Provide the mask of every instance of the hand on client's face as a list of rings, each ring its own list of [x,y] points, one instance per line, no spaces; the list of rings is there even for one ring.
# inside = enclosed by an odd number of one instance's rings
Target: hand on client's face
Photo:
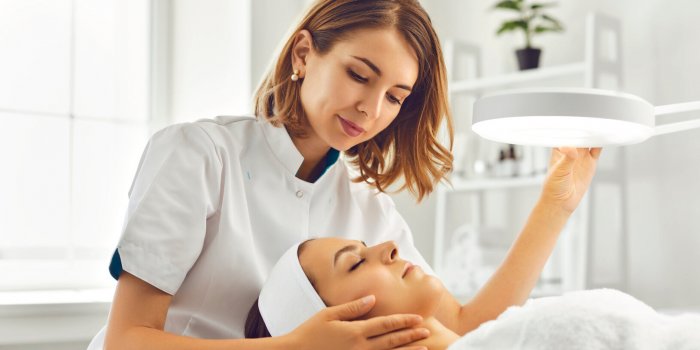
[[[422,318],[416,315],[393,315],[373,318],[369,320],[353,321],[365,315],[375,304],[375,298],[369,297],[347,303],[326,308],[316,314],[293,331],[286,335],[290,348],[299,349],[385,349],[417,350],[424,348],[419,345],[409,345],[413,342],[427,337],[430,333],[426,328],[416,328],[422,323]]]

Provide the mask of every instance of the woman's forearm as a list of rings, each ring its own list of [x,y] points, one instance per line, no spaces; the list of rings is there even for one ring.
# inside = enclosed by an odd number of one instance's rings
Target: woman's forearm
[[[283,337],[260,339],[232,339],[210,340],[177,335],[163,331],[165,325],[167,312],[173,297],[127,271],[123,271],[120,275],[111,308],[105,338],[104,348],[108,350],[119,350],[123,349],[136,350],[151,350],[166,349],[170,350],[199,349],[287,349],[292,348],[291,340],[288,336]]]
[[[540,199],[534,208],[525,226],[514,242],[501,265],[485,285],[469,303],[464,305],[460,313],[460,329],[462,334],[477,327],[482,323],[496,318],[508,307],[514,305],[520,305],[526,301],[535,285],[547,260],[552,253],[558,237],[571,214],[558,205]]]
[[[232,350],[236,349],[245,350],[280,349],[289,349],[294,348],[294,344],[288,339],[284,337],[280,337],[253,339],[201,339],[173,334],[159,330],[146,327],[134,327],[124,332],[118,339],[110,339],[110,341],[105,343],[104,350],[119,349],[129,349],[138,350],[143,349],[156,350],[160,349],[175,350],[207,349],[214,350],[222,349]]]

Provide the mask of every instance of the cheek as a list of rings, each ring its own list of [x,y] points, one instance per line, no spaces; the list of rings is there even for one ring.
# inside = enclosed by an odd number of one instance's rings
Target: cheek
[[[346,278],[342,282],[334,284],[331,292],[327,300],[333,305],[343,304],[360,298],[372,294],[376,297],[378,302],[385,299],[388,292],[397,288],[395,280],[387,271],[377,270],[369,271],[357,272]]]
[[[340,110],[352,104],[352,101],[357,99],[358,94],[361,92],[360,85],[348,81],[342,74],[330,69],[323,67],[319,67],[319,69],[309,76],[303,81],[301,88],[301,96],[302,104],[309,118],[320,121],[324,118],[331,121],[331,117]]]
[[[406,309],[410,307],[407,303],[410,295],[412,291],[409,286],[388,270],[384,269],[380,269],[373,271],[367,271],[362,274],[357,275],[355,280],[350,283],[345,287],[351,297],[345,301],[350,301],[370,294],[375,295],[376,299],[375,307],[364,317],[368,318],[405,312]]]
[[[375,307],[361,319],[401,313],[409,313],[418,314],[426,317],[434,314],[439,304],[440,297],[444,291],[441,283],[435,278],[427,275],[419,280],[407,281],[401,280],[386,270],[373,270],[355,274],[334,283],[331,288],[322,293],[323,298],[332,306],[346,303],[368,295],[375,295],[376,299]]]
[[[308,118],[311,119],[315,117],[320,106],[322,102],[325,98],[323,95],[323,90],[319,90],[317,87],[320,83],[317,75],[311,75],[313,76],[308,76],[303,80],[300,91],[300,95],[302,106],[306,113]]]

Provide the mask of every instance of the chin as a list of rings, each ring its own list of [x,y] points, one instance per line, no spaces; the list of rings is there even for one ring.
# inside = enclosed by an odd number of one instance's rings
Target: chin
[[[327,134],[321,135],[321,138],[328,146],[341,152],[344,152],[354,146],[348,139],[346,141],[347,135],[343,134],[339,134],[332,132]]]
[[[416,295],[415,305],[413,305],[414,310],[412,312],[420,315],[426,317],[434,316],[437,311],[443,297],[447,291],[442,283],[438,278],[431,275],[426,275],[425,281],[422,285],[419,292]]]
[[[366,141],[364,138],[360,139],[363,135],[358,135],[358,137],[352,138],[349,137],[341,131],[341,134],[330,140],[328,140],[332,142],[328,142],[329,146],[337,150],[344,152],[356,146],[361,143]]]
[[[364,142],[365,142],[372,138],[367,136],[367,132],[356,137],[350,137],[341,130],[337,130],[330,133],[329,137],[325,140],[328,145],[333,148],[339,151],[344,152]]]

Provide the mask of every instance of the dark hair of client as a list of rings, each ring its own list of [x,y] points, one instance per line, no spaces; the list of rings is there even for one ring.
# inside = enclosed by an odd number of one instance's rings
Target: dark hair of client
[[[271,337],[271,336],[268,330],[259,310],[258,303],[258,299],[256,299],[249,311],[246,321],[245,326],[245,338],[260,338]]]

